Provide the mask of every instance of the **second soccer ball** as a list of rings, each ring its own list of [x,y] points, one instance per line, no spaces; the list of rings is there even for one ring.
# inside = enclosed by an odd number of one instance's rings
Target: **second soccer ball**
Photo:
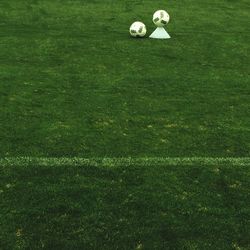
[[[168,23],[170,19],[170,17],[168,13],[164,10],[159,10],[155,12],[153,16],[153,20],[154,24],[158,27],[162,27],[168,24]]]

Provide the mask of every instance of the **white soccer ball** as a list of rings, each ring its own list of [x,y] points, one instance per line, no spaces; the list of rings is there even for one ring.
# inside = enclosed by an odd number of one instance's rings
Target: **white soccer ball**
[[[168,24],[168,23],[170,19],[170,17],[168,13],[164,10],[159,10],[155,12],[153,16],[153,20],[154,24],[158,27],[162,27]]]
[[[135,22],[130,26],[130,32],[131,36],[136,37],[143,37],[145,36],[147,31],[146,28],[145,24],[141,22],[137,22],[139,21]]]

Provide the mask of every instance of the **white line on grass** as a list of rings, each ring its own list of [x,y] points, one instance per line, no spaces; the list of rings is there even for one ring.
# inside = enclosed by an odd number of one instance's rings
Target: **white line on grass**
[[[196,165],[209,166],[219,165],[228,166],[250,166],[250,157],[238,157],[240,158],[224,157],[217,158],[211,157],[163,157],[135,158],[131,157],[123,158],[86,158],[74,157],[70,158],[64,157],[55,158],[51,157],[6,157],[4,158],[0,158],[0,166],[4,167],[11,166],[30,166],[34,165],[45,166],[99,166],[108,167],[131,166],[175,166],[188,165],[192,166]]]

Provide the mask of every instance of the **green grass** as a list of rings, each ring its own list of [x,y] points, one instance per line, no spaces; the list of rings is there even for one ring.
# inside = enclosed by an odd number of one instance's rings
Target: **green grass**
[[[0,249],[101,249],[105,250],[118,249],[157,249],[181,249],[185,250],[204,249],[236,249],[246,250],[250,248],[250,211],[249,207],[250,193],[249,170],[250,160],[246,158],[230,159],[193,158],[185,159],[149,159],[80,159],[74,158],[54,159],[25,158],[19,159],[11,158],[0,161],[0,195],[1,199],[0,208]]]
[[[250,38],[249,27],[250,9],[249,0],[184,0],[180,1],[122,0],[0,0],[0,249],[32,249],[140,250],[181,249],[186,250],[215,249],[250,250],[249,170],[250,162],[250,89],[249,50]],[[149,35],[155,28],[151,20],[153,12],[158,9],[167,9],[171,17],[171,23],[166,27],[172,38],[167,41],[144,39],[133,39],[129,36],[128,29],[131,23],[138,20],[146,23]]]
[[[250,8],[247,0],[232,1],[228,0],[205,1],[201,0],[167,1],[153,0],[108,1],[30,0],[2,0],[0,4],[0,82],[0,112],[1,122],[0,139],[0,152],[1,156],[106,157],[134,157],[191,156],[237,157],[249,156],[250,148],[249,58],[248,54],[250,41],[249,26]],[[140,20],[146,23],[149,35],[154,29],[152,21],[152,13],[159,8],[167,9],[171,16],[171,21],[167,28],[173,39],[166,41],[159,41],[147,39],[133,39],[129,37],[128,28],[133,21]]]

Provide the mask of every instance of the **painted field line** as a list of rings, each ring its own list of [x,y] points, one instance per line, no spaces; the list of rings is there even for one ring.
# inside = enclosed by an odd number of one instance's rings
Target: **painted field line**
[[[228,157],[167,157],[153,157],[145,158],[147,157],[137,158],[130,157],[124,158],[96,158],[64,157],[55,158],[47,157],[6,157],[4,158],[0,158],[0,167],[15,166],[30,166],[34,165],[45,166],[99,166],[108,167],[131,166],[177,166],[188,165],[193,166],[198,165],[205,166],[203,165],[210,166],[218,165],[229,166],[250,166],[250,157],[240,157],[236,158]]]

